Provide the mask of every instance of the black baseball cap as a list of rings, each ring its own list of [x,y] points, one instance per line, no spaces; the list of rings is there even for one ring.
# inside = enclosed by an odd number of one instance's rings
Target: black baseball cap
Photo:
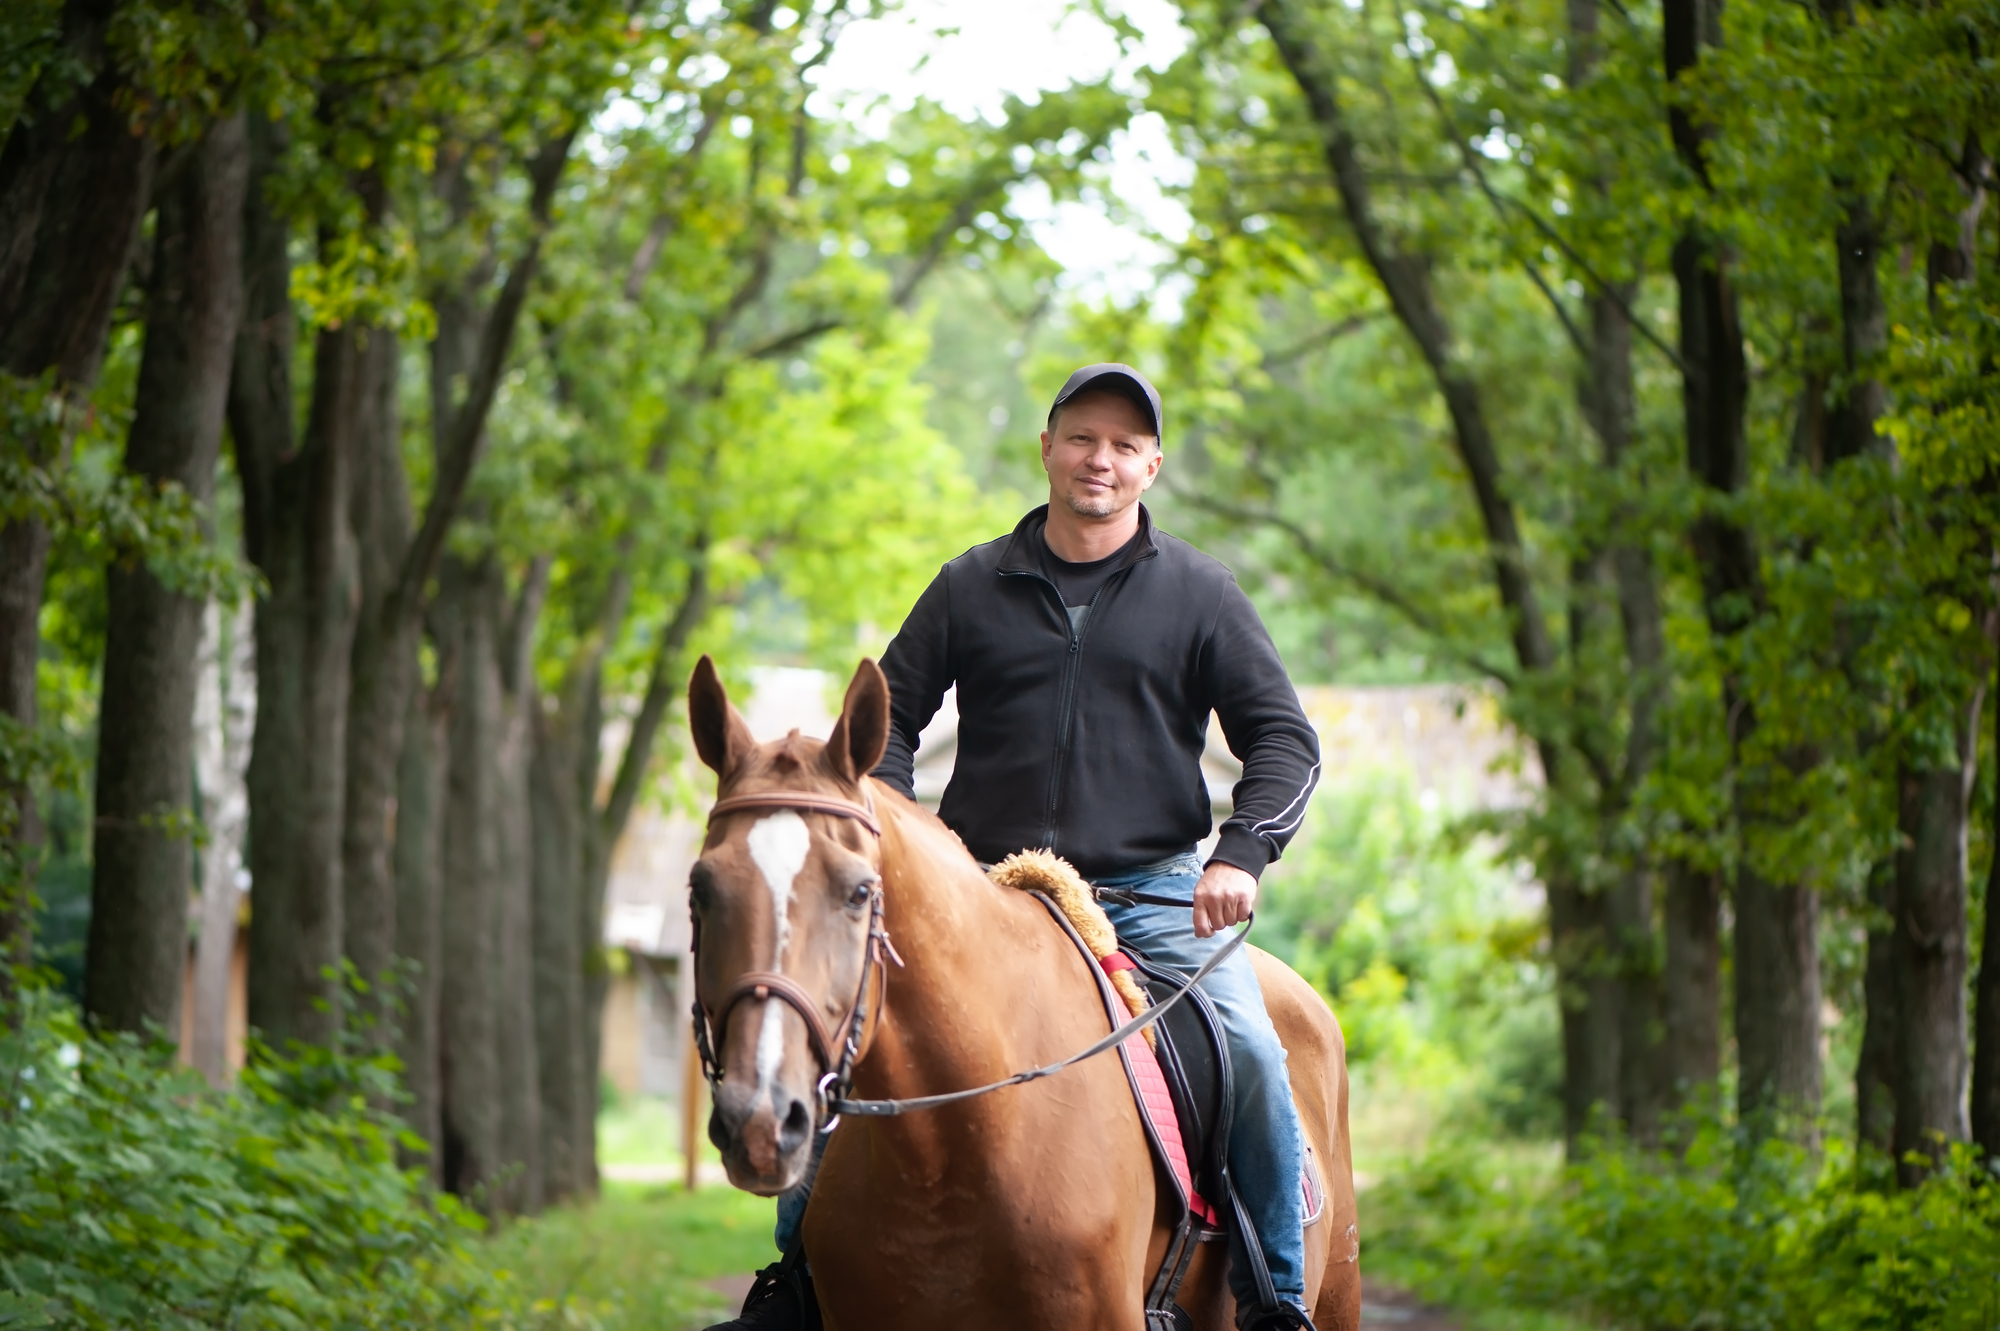
[[[1147,415],[1154,435],[1163,442],[1161,399],[1156,389],[1137,369],[1121,363],[1098,363],[1079,368],[1071,374],[1053,401],[1049,415],[1050,424],[1063,405],[1086,391],[1115,392],[1129,399]]]

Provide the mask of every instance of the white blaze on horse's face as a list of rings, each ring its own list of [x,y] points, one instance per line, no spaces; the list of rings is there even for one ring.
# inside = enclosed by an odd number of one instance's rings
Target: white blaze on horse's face
[[[811,834],[803,818],[788,808],[763,817],[754,824],[747,836],[747,848],[766,884],[772,900],[774,938],[772,959],[769,969],[782,974],[791,932],[791,911],[795,882],[811,850]],[[771,1094],[784,1053],[783,1024],[779,1017],[780,999],[766,999],[763,1003],[756,1058],[758,1081],[756,1100]]]

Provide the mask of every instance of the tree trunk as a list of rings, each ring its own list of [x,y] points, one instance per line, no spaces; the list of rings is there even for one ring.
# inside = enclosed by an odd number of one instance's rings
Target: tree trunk
[[[1913,1185],[1927,1171],[1904,1158],[1914,1153],[1938,1159],[1948,1144],[1968,1137],[1965,1103],[1967,1068],[1966,989],[1967,949],[1967,840],[1971,794],[1976,774],[1978,722],[1984,691],[1983,684],[1959,719],[1954,763],[1911,767],[1900,777],[1900,824],[1902,847],[1897,856],[1894,943],[1895,1032],[1891,1065],[1894,1070],[1894,1148],[1900,1180]]]
[[[1659,958],[1654,919],[1653,879],[1651,869],[1640,864],[1624,870],[1608,895],[1606,915],[1617,964],[1615,1008],[1619,1025],[1617,1037],[1617,1113],[1622,1124],[1635,1140],[1648,1144],[1657,1140],[1664,1088],[1659,1055],[1663,1031]]]
[[[1685,1099],[1694,1088],[1714,1083],[1720,1072],[1720,977],[1721,967],[1720,918],[1721,890],[1717,873],[1700,871],[1677,859],[1667,866],[1664,908],[1665,962],[1662,987],[1666,1038],[1664,1075],[1677,1102]]]
[[[1587,893],[1572,885],[1552,881],[1547,890],[1552,948],[1557,976],[1565,1065],[1563,1092],[1565,1140],[1572,1152],[1593,1125],[1593,1117],[1600,1111],[1616,1112],[1619,1104],[1619,984],[1607,928],[1605,893]]]
[[[579,742],[571,778],[579,812],[581,876],[576,894],[578,936],[583,957],[582,1016],[583,1056],[580,1116],[589,1127],[577,1165],[582,1188],[593,1193],[600,1187],[595,1128],[600,1109],[603,1010],[609,988],[609,960],[604,947],[604,908],[610,853],[616,837],[609,833],[600,814],[597,797],[598,775],[603,754],[601,740],[605,721],[602,696],[602,674],[594,669],[581,695]]]
[[[470,565],[452,555],[441,567],[437,614],[454,684],[442,865],[440,1046],[443,1096],[444,1185],[462,1197],[475,1196],[491,1214],[498,1200],[486,1193],[502,1167],[502,1086],[498,1022],[499,802],[495,789],[501,701],[497,573],[488,564]]]
[[[1669,1087],[1659,1066],[1662,1031],[1662,983],[1653,904],[1654,867],[1641,851],[1614,852],[1614,859],[1624,859],[1605,906],[1616,971],[1618,1115],[1626,1128],[1643,1142],[1657,1135],[1659,1112]],[[1621,535],[1628,524],[1621,522],[1608,553],[1617,591],[1624,648],[1629,672],[1628,727],[1623,768],[1611,789],[1601,792],[1599,817],[1609,837],[1619,834],[1633,793],[1648,777],[1658,759],[1658,716],[1666,684],[1664,634],[1657,582],[1648,550]],[[1637,288],[1630,282],[1588,298],[1590,353],[1578,386],[1579,403],[1600,441],[1603,468],[1613,478],[1623,464],[1634,431],[1635,409],[1632,363],[1632,329],[1625,313]],[[1591,13],[1590,36],[1595,38],[1595,5],[1571,4],[1573,28],[1580,7]]]
[[[1747,1122],[1767,1120],[1772,1113],[1801,1115],[1809,1120],[1819,1107],[1821,1091],[1820,1034],[1821,993],[1817,958],[1818,895],[1810,887],[1771,883],[1746,864],[1738,868],[1735,899],[1735,1005],[1739,1071],[1739,1116]]]
[[[1980,967],[1980,1056],[1985,1074],[1974,1073],[1972,1124],[1963,1116],[1967,1050],[1963,976],[1966,968],[1966,832],[1978,759],[1978,717],[1986,689],[1985,667],[1954,723],[1955,761],[1914,763],[1902,792],[1904,850],[1896,866],[1896,1153],[1900,1180],[1912,1184],[1925,1170],[1899,1158],[1910,1150],[1937,1156],[1944,1142],[1971,1136],[1990,1152],[2000,1135],[2000,1106],[1994,1102],[2000,1019],[1988,1019],[1987,1006],[2000,1004],[1991,992],[1994,950],[1984,953]],[[1960,195],[1955,238],[1932,244],[1927,267],[1933,318],[1938,318],[1938,295],[1946,284],[1969,284],[1978,278],[1978,237],[1992,165],[1976,133],[1967,131],[1955,165]],[[1994,937],[1994,896],[1986,896],[1986,940]]]
[[[365,388],[361,329],[323,329],[316,342],[312,409],[301,449],[272,469],[257,561],[271,589],[257,613],[259,708],[250,773],[253,901],[249,994],[251,1024],[277,1043],[292,1039],[325,1045],[338,1031],[344,998],[338,972],[343,940],[341,858],[348,667],[358,578],[346,511],[356,412]]]
[[[597,799],[603,733],[602,680],[604,655],[623,629],[632,589],[625,562],[632,556],[629,537],[616,547],[615,562],[592,617],[580,626],[577,648],[567,666],[555,715],[537,714],[531,792],[535,802],[536,943],[538,1033],[562,1031],[560,1045],[542,1037],[543,1114],[545,1140],[566,1129],[568,1139],[550,1150],[552,1194],[568,1189],[587,1195],[597,1188],[595,1136],[602,1007],[607,974],[602,946],[602,897],[595,894],[602,835]]]
[[[507,277],[490,313],[479,316],[472,284],[438,301],[439,335],[433,346],[434,483],[420,524],[414,522],[396,422],[398,347],[385,331],[370,352],[380,390],[378,413],[364,433],[363,465],[357,469],[354,518],[362,549],[360,606],[352,649],[343,846],[346,954],[363,977],[373,981],[394,956],[397,897],[392,866],[395,795],[408,696],[418,683],[414,665],[429,583],[487,438],[486,421],[506,366],[521,311],[537,274],[555,190],[574,135],[571,129],[543,145],[529,164],[529,237],[507,266]],[[467,396],[461,404],[453,398],[462,381]]]
[[[1842,316],[1843,388],[1836,398],[1826,424],[1828,463],[1876,452],[1880,444],[1876,424],[1884,408],[1884,385],[1872,371],[1887,343],[1888,321],[1877,268],[1881,241],[1879,225],[1865,200],[1852,196],[1835,237]]]
[[[1955,167],[1962,202],[1957,215],[1957,234],[1949,241],[1934,242],[1928,252],[1927,274],[1934,316],[1938,291],[1947,284],[1970,284],[1976,277],[1978,232],[1986,195],[1985,184],[1990,174],[1991,162],[1976,133],[1968,132]]]
[[[403,461],[398,409],[400,345],[390,329],[372,330],[366,350],[366,416],[360,427],[353,480],[351,517],[358,553],[360,599],[351,650],[342,842],[343,952],[363,980],[377,986],[389,974],[396,951],[398,900],[394,856],[400,765],[404,756],[403,729],[417,681],[419,617],[389,610],[414,525]],[[377,1006],[374,1015],[386,1019],[389,1011]]]
[[[245,871],[243,852],[249,812],[244,776],[256,704],[251,624],[248,606],[223,606],[211,601],[204,619],[202,658],[195,709],[196,779],[209,840],[201,855],[201,905],[194,980],[191,1062],[213,1086],[222,1087],[230,1078],[228,1031],[231,983]]]
[[[259,706],[249,774],[253,894],[248,988],[250,1024],[280,1048],[289,1039],[326,1044],[338,1031],[343,998],[338,974],[343,939],[341,884],[346,704],[358,575],[348,510],[357,434],[364,417],[367,330],[351,324],[321,330],[316,339],[311,404],[303,439],[295,445],[290,367],[294,343],[287,230],[264,199],[264,182],[275,169],[283,141],[276,127],[260,122],[251,126],[253,172],[245,232],[247,310],[231,385],[229,418],[243,492],[246,547],[270,588],[256,615]]]
[[[1896,907],[1897,865],[1894,856],[1871,866],[1867,891],[1868,913],[1863,985],[1864,1024],[1855,1077],[1857,1141],[1887,1154],[1893,1151],[1896,1022],[1896,977],[1894,954],[1897,916]]]
[[[586,1039],[583,1018],[584,954],[579,934],[582,867],[579,821],[588,809],[579,809],[576,794],[577,747],[562,718],[548,716],[538,707],[529,710],[531,753],[529,778],[533,887],[533,987],[542,1133],[541,1146],[547,1198],[551,1203],[588,1192],[591,1181],[584,1171],[585,1143],[593,1130],[587,1114],[586,1079],[595,1072],[585,1064]]]
[[[86,388],[95,381],[111,319],[150,199],[156,150],[152,136],[133,132],[130,114],[119,105],[130,93],[127,76],[107,51],[107,33],[116,5],[110,0],[71,0],[63,6],[60,51],[47,61],[0,153],[0,371],[31,378],[53,368],[59,385]]]
[[[1989,1161],[2000,1159],[2000,847],[1996,847],[1990,864],[1985,897],[1981,960],[1976,993],[1976,1040],[1971,1089],[1971,1132],[1974,1140]],[[1996,782],[1996,801],[1992,822],[1996,840],[2000,840],[2000,782]],[[2000,697],[1992,709],[1995,719],[1995,752],[2000,755]]]
[[[40,644],[38,628],[50,534],[44,524],[31,518],[0,524],[0,716],[25,736],[33,736],[38,726],[36,663]],[[29,770],[0,772],[0,863],[0,1024],[11,1026],[15,1019],[17,988],[16,971],[30,964],[32,955],[33,885],[39,864],[42,830]]]
[[[643,787],[659,729],[671,700],[681,693],[681,659],[688,640],[705,619],[712,603],[707,572],[708,534],[702,531],[693,539],[690,571],[674,616],[662,627],[649,673],[649,682],[608,794],[600,810],[596,798],[597,773],[595,744],[586,746],[577,775],[583,808],[587,811],[581,924],[586,942],[585,999],[587,1082],[590,1120],[594,1127],[598,1105],[597,1070],[601,1054],[601,1021],[610,975],[602,947],[604,906],[611,855]],[[602,732],[601,676],[592,674],[579,711],[592,738]],[[597,1186],[594,1129],[587,1166],[590,1187]]]
[[[1829,465],[1883,452],[1876,424],[1884,409],[1884,386],[1873,370],[1887,343],[1888,320],[1879,277],[1880,225],[1867,199],[1848,181],[1835,181],[1844,212],[1834,234],[1841,313],[1842,354],[1840,388],[1825,413],[1823,457],[1811,460]],[[1863,984],[1863,1032],[1855,1076],[1857,1142],[1887,1153],[1893,1148],[1896,1031],[1894,937],[1897,869],[1893,858],[1871,867],[1867,891],[1868,919]],[[1810,436],[1810,423],[1820,414],[1827,376],[1808,374],[1799,435]],[[1822,17],[1837,34],[1847,30],[1854,16],[1849,0],[1822,0]],[[1873,749],[1880,737],[1866,734],[1863,749]]]
[[[107,575],[107,628],[99,730],[92,908],[86,957],[85,1010],[100,1027],[117,1030],[178,1029],[192,879],[193,712],[203,602],[163,583],[141,558],[115,562]],[[156,486],[177,485],[204,508],[212,497],[235,338],[242,309],[242,229],[248,150],[241,114],[216,122],[160,205],[135,413],[124,458],[127,472]]]
[[[443,954],[441,911],[442,842],[446,819],[446,783],[448,774],[451,678],[445,674],[433,690],[413,689],[408,699],[398,771],[394,863],[397,913],[395,939],[397,954],[408,977],[400,1046],[410,1100],[404,1111],[404,1119],[428,1147],[427,1168],[435,1186],[444,1183],[440,1051],[440,1015]]]
[[[1736,822],[1744,847],[1736,883],[1736,1022],[1739,1062],[1739,1112],[1746,1121],[1761,1121],[1773,1110],[1813,1114],[1819,1104],[1819,990],[1816,935],[1817,901],[1808,887],[1768,882],[1750,863],[1767,816],[1738,762]],[[1747,366],[1729,255],[1696,218],[1673,247],[1673,267],[1679,294],[1684,424],[1689,474],[1717,496],[1736,495],[1748,480],[1748,445],[1745,429]],[[1763,609],[1759,560],[1749,532],[1712,510],[1696,518],[1692,534],[1710,630],[1722,642],[1740,634]],[[1667,0],[1663,13],[1664,69],[1670,84],[1697,67],[1704,49],[1721,44],[1721,0]],[[1676,100],[1668,111],[1672,137],[1683,164],[1705,187],[1709,182],[1703,147],[1711,130],[1693,119],[1685,102]],[[1756,714],[1733,675],[1725,679],[1724,704],[1733,755],[1740,758],[1756,725]]]
[[[111,0],[70,0],[62,10],[60,50],[45,64],[0,152],[0,376],[34,380],[48,373],[73,407],[95,381],[113,313],[149,201],[156,153],[151,135],[135,135],[118,103],[128,90],[124,75],[106,55],[106,33],[115,7]],[[35,666],[50,532],[33,513],[0,522],[0,718],[32,736],[38,725]],[[0,773],[0,1015],[14,1010],[15,969],[31,960],[32,888],[42,835],[29,772]],[[40,437],[7,441],[29,467],[59,466],[68,447],[68,421]]]
[[[1598,818],[1618,873],[1605,909],[1616,969],[1618,1117],[1639,1141],[1653,1141],[1664,1087],[1658,1060],[1661,1022],[1661,985],[1653,918],[1652,867],[1642,852],[1615,849],[1635,790],[1648,777],[1658,756],[1657,716],[1664,688],[1664,639],[1656,581],[1648,551],[1622,536],[1628,524],[1620,520],[1610,537],[1609,557],[1617,588],[1629,678],[1629,724],[1624,766],[1611,788],[1600,792]],[[1588,344],[1577,385],[1578,404],[1600,442],[1603,469],[1614,481],[1629,448],[1635,421],[1631,324],[1626,315],[1638,284],[1628,280],[1586,298]],[[1597,0],[1567,0],[1570,34],[1569,83],[1579,89],[1595,76],[1602,57]],[[1600,173],[1589,180],[1600,207],[1608,204],[1607,182]]]
[[[497,961],[498,1049],[502,1087],[501,1140],[503,1157],[512,1173],[506,1191],[506,1208],[514,1214],[533,1214],[543,1207],[546,1189],[541,1149],[543,1131],[534,1003],[533,879],[530,790],[531,718],[538,705],[532,666],[532,646],[547,585],[549,562],[541,557],[532,564],[497,650],[501,686],[494,780],[496,830],[499,856]]]

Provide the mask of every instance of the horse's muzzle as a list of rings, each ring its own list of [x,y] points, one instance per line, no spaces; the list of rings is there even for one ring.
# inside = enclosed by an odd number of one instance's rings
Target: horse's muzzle
[[[815,1118],[811,1100],[789,1093],[779,1085],[770,1086],[768,1094],[759,1094],[759,1089],[726,1077],[714,1090],[714,1104],[709,1123],[709,1138],[721,1153],[732,1185],[758,1195],[773,1196],[795,1187],[802,1179],[808,1163]]]

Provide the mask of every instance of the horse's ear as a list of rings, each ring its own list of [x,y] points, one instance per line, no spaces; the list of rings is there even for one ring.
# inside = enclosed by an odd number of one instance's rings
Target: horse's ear
[[[826,745],[826,761],[834,775],[848,783],[857,783],[880,762],[886,748],[890,724],[889,689],[885,676],[874,660],[863,658],[846,692],[842,713]]]
[[[695,667],[688,685],[688,707],[690,727],[697,752],[703,762],[723,777],[755,742],[746,724],[730,703],[710,657],[704,653]]]

